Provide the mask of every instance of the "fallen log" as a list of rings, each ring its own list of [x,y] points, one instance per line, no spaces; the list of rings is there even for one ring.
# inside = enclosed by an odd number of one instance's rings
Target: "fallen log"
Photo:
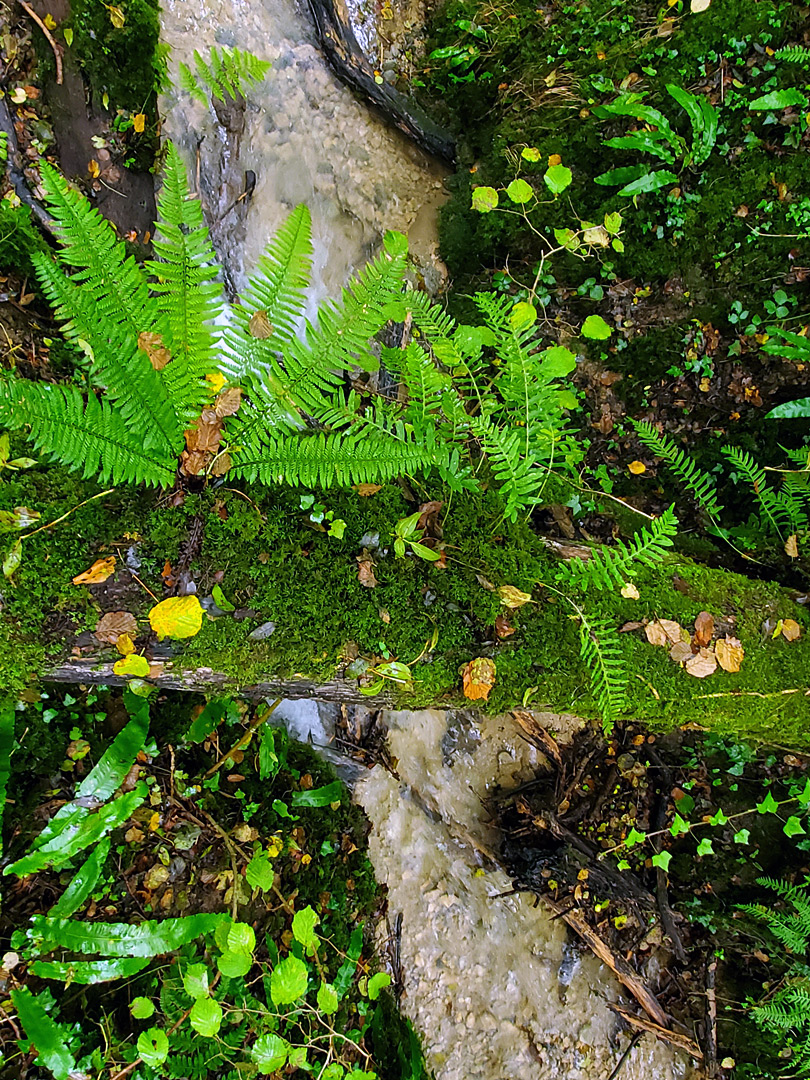
[[[360,48],[351,25],[350,17],[344,0],[309,0],[309,6],[314,22],[319,44],[330,66],[341,81],[381,112],[388,121],[413,140],[426,152],[452,165],[455,160],[455,143],[448,133],[442,130],[415,102],[386,83],[377,83],[372,67]]]

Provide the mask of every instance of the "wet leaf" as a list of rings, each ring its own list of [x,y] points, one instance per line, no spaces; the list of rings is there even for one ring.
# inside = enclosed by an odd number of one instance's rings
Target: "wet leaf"
[[[156,1068],[165,1062],[169,1052],[169,1041],[165,1031],[153,1027],[141,1033],[138,1038],[137,1043],[138,1053],[146,1065]]]
[[[713,615],[706,611],[701,611],[695,619],[695,643],[701,646],[707,646],[712,639],[714,631],[715,624]]]
[[[217,1034],[221,1026],[223,1014],[221,1006],[217,1000],[211,997],[200,997],[196,999],[189,1015],[190,1026],[204,1038],[212,1038]]]
[[[742,661],[744,657],[744,651],[741,643],[738,638],[725,636],[715,643],[715,653],[719,664],[726,672],[736,672],[740,670]]]
[[[518,609],[527,603],[532,602],[531,594],[522,591],[510,585],[504,585],[497,590],[501,604],[511,610]]]
[[[797,640],[801,634],[801,627],[795,620],[791,619],[782,619],[781,631],[782,635],[789,641]]]
[[[279,1036],[274,1033],[270,1033],[258,1037],[251,1050],[251,1056],[260,1073],[269,1074],[276,1072],[282,1068],[287,1060],[289,1049],[289,1044]]]
[[[120,636],[126,634],[133,640],[137,634],[137,623],[134,615],[125,611],[117,611],[104,614],[99,621],[95,630],[94,635],[98,641],[116,646]]]
[[[149,612],[149,620],[152,628],[157,634],[160,641],[164,638],[180,639],[194,636],[200,631],[202,624],[203,610],[195,594],[183,597],[171,597],[161,602]]]
[[[709,676],[715,672],[717,668],[717,659],[713,651],[705,648],[701,648],[698,653],[685,663],[685,669],[689,674],[697,678],[704,678]]]
[[[138,349],[147,355],[153,368],[158,371],[163,370],[172,359],[171,352],[165,347],[162,337],[158,332],[140,332],[138,339]]]
[[[463,669],[462,674],[464,695],[470,700],[487,700],[490,692],[496,682],[496,667],[494,662],[487,658],[478,657],[472,660]]]
[[[75,585],[96,584],[106,581],[114,572],[117,558],[113,555],[108,557],[96,560],[89,569],[71,579]]]
[[[91,159],[88,163],[88,173],[92,179],[97,179],[100,173],[100,168],[99,163],[95,159]]]

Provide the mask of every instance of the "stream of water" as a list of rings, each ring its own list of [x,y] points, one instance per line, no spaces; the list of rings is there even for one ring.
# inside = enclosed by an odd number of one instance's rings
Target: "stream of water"
[[[380,880],[388,884],[391,917],[402,914],[403,1007],[422,1037],[429,1066],[440,1080],[607,1080],[630,1040],[607,1005],[620,997],[617,983],[595,958],[572,945],[565,929],[527,896],[502,896],[511,886],[505,874],[488,868],[476,851],[476,843],[492,844],[482,800],[493,785],[514,786],[531,776],[538,757],[509,719],[427,711],[387,713],[391,753],[399,762],[399,780],[380,767],[348,777],[372,824],[370,853]],[[241,286],[283,218],[298,202],[306,202],[313,215],[315,263],[309,315],[323,295],[334,294],[376,249],[386,228],[408,231],[421,275],[434,292],[442,282],[442,268],[436,256],[436,211],[443,198],[443,170],[340,86],[319,55],[308,19],[287,0],[203,0],[163,0],[164,39],[172,47],[172,72],[215,44],[245,48],[274,65],[264,84],[250,93],[243,130],[228,129],[186,93],[174,92],[164,100],[165,132],[180,147],[201,197],[230,289]],[[622,1080],[686,1080],[692,1068],[666,1045],[646,1036],[622,1064]],[[330,737],[330,709],[312,702],[285,702],[278,714],[296,736],[326,746]],[[240,202],[246,169],[257,175],[253,196]]]

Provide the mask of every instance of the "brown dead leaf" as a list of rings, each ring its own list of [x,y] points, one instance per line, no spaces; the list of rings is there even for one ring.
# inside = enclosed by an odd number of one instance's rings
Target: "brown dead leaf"
[[[271,337],[274,332],[273,324],[269,321],[266,310],[257,310],[250,318],[248,325],[248,329],[251,336],[260,340],[265,340]]]
[[[112,575],[115,569],[116,558],[115,555],[96,560],[88,570],[76,576],[72,579],[74,585],[91,584],[97,584],[103,582]]]
[[[360,497],[369,497],[375,495],[382,489],[382,485],[369,483],[362,483],[355,486],[355,489]]]
[[[511,610],[517,609],[528,603],[532,602],[532,598],[530,594],[522,591],[515,587],[508,585],[504,585],[497,589],[501,604]]]
[[[138,349],[146,353],[154,369],[159,371],[166,367],[172,358],[171,352],[165,347],[161,334],[155,332],[141,332],[138,337]]]
[[[181,460],[180,471],[183,475],[191,477],[200,475],[211,458],[211,454],[206,451],[200,450],[195,450],[190,452],[186,451],[181,456]]]
[[[501,613],[496,617],[495,624],[495,630],[498,638],[503,639],[512,635],[515,631],[515,627],[511,625],[506,617]]]
[[[219,446],[222,434],[222,425],[221,420],[214,409],[207,408],[203,410],[199,419],[193,426],[185,432],[186,446],[188,451],[206,451],[214,454]]]
[[[172,567],[169,560],[167,559],[161,572],[161,576],[165,587],[169,589],[173,588],[176,583],[173,573]]]
[[[636,600],[640,599],[640,594],[638,589],[633,582],[626,582],[620,591],[622,597],[626,599],[632,599]]]
[[[717,668],[717,659],[713,650],[705,648],[701,648],[698,653],[691,658],[685,665],[685,670],[691,675],[697,678],[704,678],[713,674]]]
[[[212,464],[210,470],[210,475],[217,476],[221,476],[226,474],[233,464],[231,455],[226,452],[218,455]]]
[[[492,582],[481,574],[476,574],[476,578],[481,586],[487,590],[493,592],[496,590],[496,586]]]
[[[126,634],[133,640],[137,633],[137,623],[134,615],[125,611],[118,611],[105,613],[99,621],[94,634],[97,640],[115,646],[120,636]]]
[[[438,539],[442,539],[443,533],[439,520],[439,512],[443,505],[442,501],[433,500],[419,506],[420,516],[417,522],[417,529],[425,532],[427,536]]]
[[[720,667],[727,672],[736,672],[740,670],[742,661],[744,657],[744,651],[741,643],[738,638],[726,636],[715,642],[715,653]]]
[[[462,670],[463,688],[464,695],[470,700],[487,700],[490,692],[496,681],[496,667],[494,662],[488,658],[478,657],[469,662]]]
[[[691,643],[680,641],[673,645],[669,653],[670,658],[674,661],[680,663],[684,663],[690,660],[693,656]]]
[[[235,839],[241,843],[249,843],[259,838],[259,831],[245,822],[241,822],[233,829],[232,834]]]
[[[367,588],[377,588],[378,582],[374,573],[374,562],[372,556],[364,547],[362,555],[356,557],[358,564],[358,579],[363,586]]]
[[[794,619],[784,619],[782,622],[782,635],[789,641],[797,640],[801,634],[801,627]]]
[[[649,623],[645,629],[647,640],[654,645],[669,647],[685,639],[689,640],[689,636],[676,621],[664,619],[660,619]]]
[[[124,838],[127,843],[140,843],[145,837],[144,832],[136,826],[132,825],[125,834]]]
[[[242,392],[239,387],[230,387],[219,394],[216,399],[214,405],[215,414],[219,418],[235,415],[241,405],[241,396]]]
[[[625,633],[640,629],[645,625],[639,621],[628,621],[619,628],[619,633]]]
[[[715,625],[713,616],[708,611],[701,611],[695,619],[695,633],[694,637],[695,643],[701,646],[707,646],[711,640],[714,632]]]
[[[797,534],[791,534],[785,543],[784,548],[786,554],[791,558],[798,558],[798,549]]]

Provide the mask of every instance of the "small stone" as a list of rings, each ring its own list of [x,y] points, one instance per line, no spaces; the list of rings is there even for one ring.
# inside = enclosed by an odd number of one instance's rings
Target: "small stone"
[[[249,634],[249,638],[253,640],[264,640],[270,637],[274,632],[276,628],[276,624],[272,621],[268,621],[263,624],[254,630]]]
[[[385,82],[390,85],[394,84],[397,80],[397,75],[395,70],[389,70],[391,69],[382,71],[382,76]]]

